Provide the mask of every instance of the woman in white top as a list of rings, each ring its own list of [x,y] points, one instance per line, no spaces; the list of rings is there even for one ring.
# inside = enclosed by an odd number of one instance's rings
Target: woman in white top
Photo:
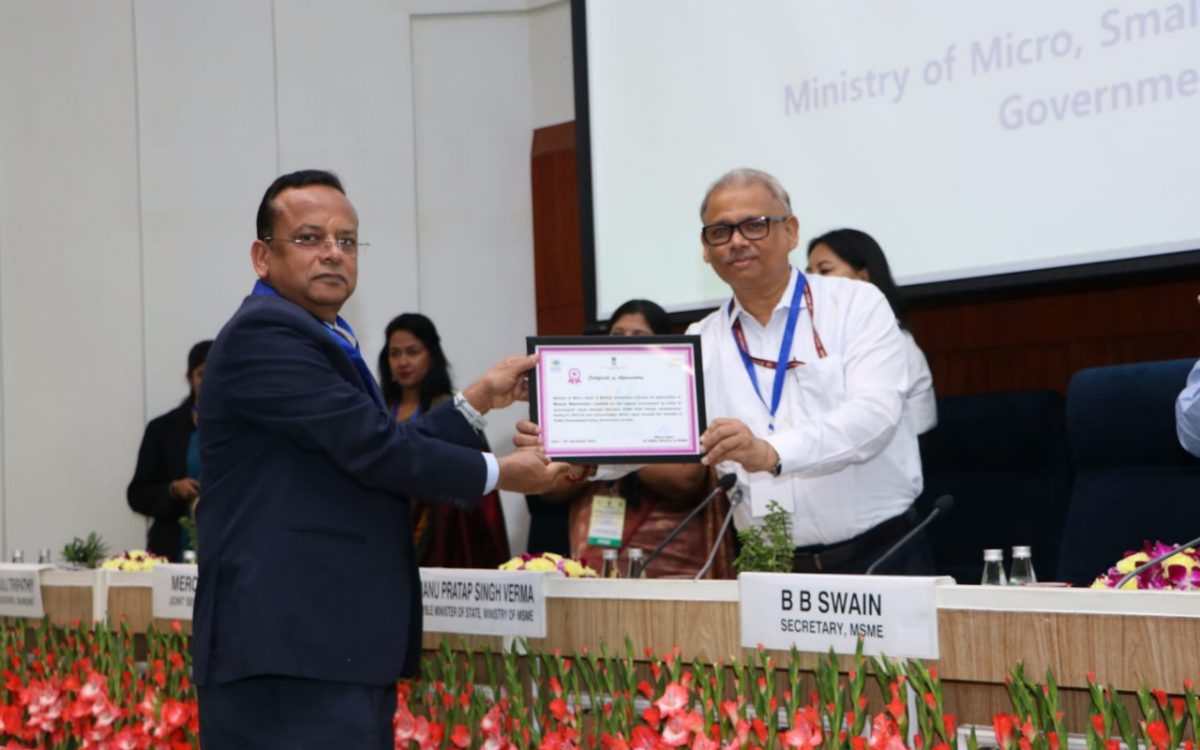
[[[905,401],[905,418],[909,419],[917,434],[925,433],[937,425],[937,411],[931,373],[925,357],[905,325],[906,308],[891,274],[886,258],[879,244],[869,235],[861,231],[849,228],[834,230],[816,238],[809,243],[807,273],[856,279],[872,283],[883,293],[890,305],[904,335],[909,373],[909,385]]]

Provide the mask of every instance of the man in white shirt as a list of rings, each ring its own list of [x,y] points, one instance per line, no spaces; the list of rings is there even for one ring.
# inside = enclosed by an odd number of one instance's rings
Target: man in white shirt
[[[701,337],[708,428],[702,437],[703,466],[679,464],[678,472],[697,472],[714,465],[719,475],[735,472],[743,501],[736,505],[734,519],[738,529],[761,522],[772,500],[791,513],[795,572],[861,573],[912,528],[912,506],[923,485],[917,439],[911,419],[904,418],[905,394],[910,384],[902,334],[885,296],[873,285],[847,279],[804,275],[791,266],[790,253],[798,244],[798,223],[785,190],[773,176],[756,170],[738,169],[725,174],[710,188],[701,206],[703,258],[733,290],[733,298],[687,330]],[[926,540],[920,536],[880,568],[880,573],[931,573],[933,565]],[[580,467],[580,477],[616,478],[636,466]],[[519,447],[540,447],[538,426],[523,419],[516,442]]]
[[[756,170],[737,169],[721,177],[710,189],[701,207],[703,257],[732,289],[733,298],[687,331],[702,338],[707,413],[712,420],[702,439],[706,463],[722,474],[735,471],[745,499],[734,511],[738,528],[759,522],[772,499],[791,513],[797,572],[861,572],[910,528],[909,510],[923,487],[918,447],[912,424],[902,416],[909,379],[901,334],[886,299],[874,286],[837,278],[807,277],[791,266],[790,253],[797,246],[799,228],[786,192],[774,177]],[[920,540],[880,572],[930,572],[928,548]]]

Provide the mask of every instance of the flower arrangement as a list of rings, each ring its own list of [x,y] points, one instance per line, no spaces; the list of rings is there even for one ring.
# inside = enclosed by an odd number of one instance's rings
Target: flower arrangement
[[[156,564],[167,563],[167,558],[155,555],[147,551],[139,549],[133,549],[107,559],[99,567],[104,570],[113,570],[129,572],[138,572],[152,570]]]
[[[1124,589],[1183,590],[1200,589],[1200,555],[1195,548],[1189,547],[1165,559],[1161,563],[1142,572],[1125,584]],[[1130,551],[1112,567],[1093,582],[1091,588],[1115,588],[1123,577],[1148,561],[1166,553],[1178,546],[1157,541],[1153,544],[1146,540],[1142,550]]]
[[[4,750],[72,750],[76,748],[106,748],[134,750],[198,747],[198,717],[195,691],[189,680],[190,660],[187,638],[180,633],[176,622],[170,632],[149,631],[146,635],[145,669],[135,659],[135,641],[124,626],[117,632],[105,623],[61,629],[43,624],[31,640],[23,621],[8,621],[0,629],[0,648],[3,652],[3,683],[0,687],[0,741]]]
[[[546,552],[535,555],[527,553],[512,558],[499,566],[499,570],[516,571],[560,572],[571,578],[593,578],[598,577],[596,571],[578,561],[550,552]]]
[[[627,640],[625,656],[583,652],[573,656],[538,652],[522,642],[508,654],[453,652],[445,640],[438,651],[424,661],[422,681],[400,684],[394,726],[397,750],[448,748],[492,750],[668,750],[675,747],[696,750],[960,750],[979,750],[975,731],[961,740],[954,715],[947,712],[938,671],[913,660],[898,662],[855,655],[848,670],[833,653],[821,658],[813,675],[802,675],[795,650],[787,667],[781,667],[761,648],[744,662],[684,665],[678,649],[658,658],[647,649],[648,666],[635,660],[632,645]],[[1168,698],[1166,691],[1143,689],[1136,694],[1144,718],[1134,721],[1112,687],[1101,687],[1089,673],[1090,714],[1087,749],[1195,750],[1193,740],[1184,740],[1188,723],[1200,728],[1200,708],[1191,682],[1185,682],[1182,697]],[[1047,670],[1044,684],[1029,678],[1020,664],[1005,679],[1013,711],[994,715],[993,725],[999,750],[1059,750],[1067,745],[1066,723],[1054,674]],[[877,681],[883,705],[873,710],[868,704],[868,677]],[[476,689],[474,674],[485,668],[487,690]],[[909,694],[916,711],[909,714]]]
[[[947,712],[937,671],[917,661],[896,662],[855,655],[848,663],[830,654],[819,659],[814,674],[802,674],[796,652],[785,667],[760,648],[743,661],[711,666],[683,663],[678,648],[657,658],[648,649],[637,660],[627,639],[624,655],[610,655],[603,643],[598,653],[539,652],[522,641],[505,653],[454,651],[446,640],[423,660],[420,680],[400,682],[393,725],[396,750],[666,750],[679,747],[694,750],[961,750],[979,750],[974,731],[961,741],[954,715]],[[43,623],[36,632],[13,620],[0,623],[0,748],[7,750],[110,748],[122,750],[179,750],[199,747],[197,706],[187,640],[176,623],[169,631],[147,631],[144,663],[128,629],[99,624],[62,629]],[[1088,673],[1087,750],[1193,750],[1195,731],[1200,725],[1200,702],[1189,680],[1177,696],[1144,687],[1135,694],[1142,718],[1131,716],[1123,699]],[[1006,679],[1012,710],[994,715],[995,742],[1000,750],[1058,750],[1066,747],[1066,724],[1054,674],[1047,670],[1044,684],[1031,679],[1018,664]],[[869,706],[868,680],[878,683],[881,706]]]

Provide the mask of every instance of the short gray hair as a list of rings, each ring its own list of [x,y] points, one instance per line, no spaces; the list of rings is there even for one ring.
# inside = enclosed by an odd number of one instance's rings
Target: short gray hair
[[[788,214],[793,214],[789,195],[778,180],[770,174],[760,170],[749,168],[736,168],[724,174],[709,187],[700,206],[700,215],[703,223],[709,200],[716,191],[731,186],[742,186],[752,184],[761,184],[765,186],[776,200],[786,207]]]

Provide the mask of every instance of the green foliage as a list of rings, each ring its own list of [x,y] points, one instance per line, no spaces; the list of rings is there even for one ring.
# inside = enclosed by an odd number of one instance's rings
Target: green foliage
[[[790,573],[792,569],[794,548],[791,531],[791,514],[787,513],[775,500],[768,503],[768,512],[761,526],[751,526],[737,532],[742,549],[734,563],[738,572],[769,572]]]
[[[91,532],[86,539],[75,538],[63,548],[61,554],[65,562],[71,563],[89,568],[96,568],[99,564],[108,554],[108,546],[98,534]]]
[[[180,525],[186,534],[187,541],[186,548],[198,553],[199,551],[197,526],[194,518],[190,515],[186,515],[179,518]]]

